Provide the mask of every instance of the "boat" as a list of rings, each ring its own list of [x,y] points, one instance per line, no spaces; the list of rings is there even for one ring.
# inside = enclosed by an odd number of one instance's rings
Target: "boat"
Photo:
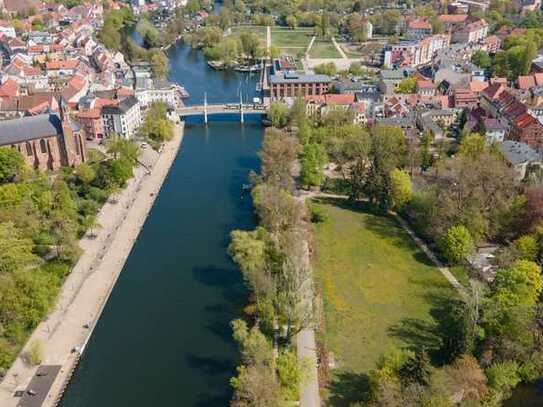
[[[227,68],[225,64],[223,62],[217,61],[208,61],[207,63],[210,68],[217,70],[224,70]]]
[[[262,70],[263,69],[261,64],[259,63],[260,64],[248,65],[238,65],[234,67],[234,70],[240,72],[257,72]]]

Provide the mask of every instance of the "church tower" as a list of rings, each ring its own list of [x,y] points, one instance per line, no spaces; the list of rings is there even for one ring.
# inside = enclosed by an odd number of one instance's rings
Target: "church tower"
[[[58,103],[59,107],[59,114],[62,130],[62,138],[61,143],[64,154],[63,160],[65,165],[72,166],[76,166],[86,161],[86,145],[80,127],[70,119],[69,108],[64,98],[61,96]]]

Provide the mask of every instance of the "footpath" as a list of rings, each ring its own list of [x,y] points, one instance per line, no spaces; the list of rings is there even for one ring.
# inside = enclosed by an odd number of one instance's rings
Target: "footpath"
[[[119,194],[114,202],[108,201],[98,214],[98,222],[101,227],[95,231],[96,237],[85,237],[79,242],[83,253],[61,288],[56,307],[37,327],[3,379],[0,384],[0,407],[15,407],[23,400],[19,397],[14,397],[15,391],[26,391],[25,400],[31,392],[34,399],[44,399],[42,407],[51,407],[57,405],[97,322],[129,254],[141,230],[182,143],[184,127],[182,123],[176,125],[175,138],[165,144],[160,154],[155,154],[154,164],[146,168],[140,165],[135,170],[134,176],[123,191]],[[52,365],[60,368],[59,372],[52,384],[34,389],[28,388],[30,382],[34,383],[39,382],[38,366],[31,366],[27,364],[24,356],[33,342],[41,343],[43,350],[42,365]]]

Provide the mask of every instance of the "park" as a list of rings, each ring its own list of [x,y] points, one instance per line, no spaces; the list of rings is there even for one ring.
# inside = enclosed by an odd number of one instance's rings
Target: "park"
[[[438,349],[440,340],[444,304],[458,295],[454,288],[431,262],[393,217],[373,214],[365,206],[353,205],[344,199],[320,199],[313,204],[324,214],[322,222],[316,224],[316,246],[315,275],[323,301],[325,328],[321,333],[322,339],[332,356],[330,361],[334,366],[328,397],[333,406],[346,406],[353,402],[363,401],[368,389],[368,375],[382,355],[396,348],[419,349],[423,347],[435,358],[439,359]]]

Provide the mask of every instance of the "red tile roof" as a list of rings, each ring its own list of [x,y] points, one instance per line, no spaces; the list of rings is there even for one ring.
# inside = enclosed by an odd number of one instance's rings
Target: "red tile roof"
[[[439,21],[440,21],[446,24],[456,24],[464,22],[468,18],[468,14],[446,14],[438,16]]]
[[[11,79],[7,79],[0,87],[0,97],[14,97],[18,95],[19,91],[19,87],[17,83],[13,80]]]
[[[519,76],[518,79],[518,85],[519,89],[523,90],[527,90],[535,86],[535,77],[532,75],[529,75],[525,76]]]

